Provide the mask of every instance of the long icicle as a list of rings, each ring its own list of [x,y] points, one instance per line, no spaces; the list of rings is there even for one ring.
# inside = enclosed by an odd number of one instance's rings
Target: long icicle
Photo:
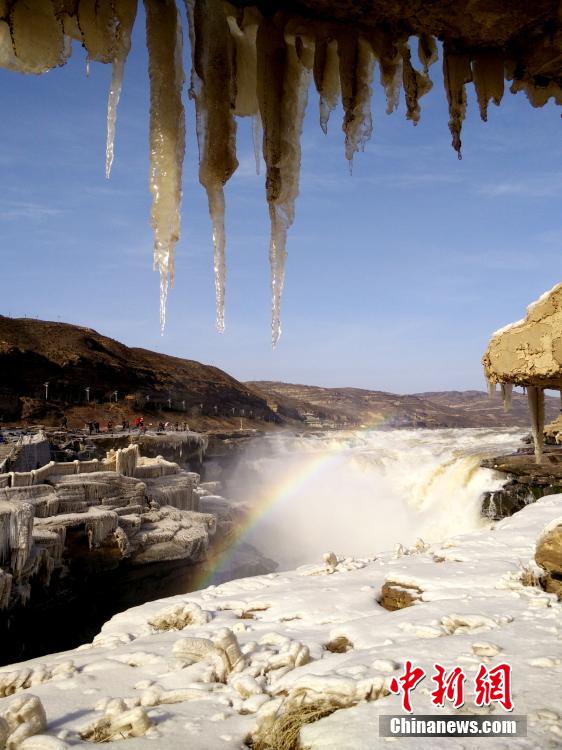
[[[239,165],[236,156],[236,124],[234,113],[236,97],[235,62],[235,49],[221,0],[196,0],[193,6],[188,2],[188,13],[192,27],[191,35],[194,40],[193,65],[198,85],[191,87],[190,93],[195,99],[197,115],[200,162],[199,178],[207,193],[209,210],[213,227],[215,292],[216,296],[216,329],[222,333],[225,327],[224,314],[226,262],[225,258],[225,234],[224,219],[225,211],[224,186]]]
[[[252,118],[252,138],[256,171],[256,175],[260,176],[261,158],[261,146],[263,139],[263,130],[260,116],[258,111]]]
[[[544,438],[545,408],[544,395],[544,391],[541,387],[528,386],[527,391],[528,402],[531,419],[531,425],[535,451],[535,459],[537,464],[542,463],[543,456]]]
[[[182,99],[182,89],[184,81],[182,58],[182,38],[181,21],[174,0],[144,0],[149,58],[150,96],[150,188],[153,198],[151,217],[154,234],[154,266],[160,273],[160,323],[162,334],[165,326],[167,294],[174,277],[174,250],[180,235],[180,208],[182,193],[182,173],[185,150],[185,115]]]
[[[125,63],[131,47],[131,34],[136,16],[137,4],[136,0],[114,0],[113,6],[114,18],[114,38],[111,83],[108,98],[106,154],[105,170],[106,178],[109,179],[114,157],[114,144],[116,125],[117,108],[121,93]]]
[[[299,178],[301,159],[300,141],[310,79],[310,71],[300,61],[295,46],[295,36],[284,34],[284,24],[279,20],[264,19],[259,28],[257,38],[258,72],[258,97],[264,132],[263,154],[267,169],[266,188],[271,228],[270,249],[269,253],[272,296],[272,343],[275,348],[281,333],[280,308],[284,277],[287,232],[294,220],[294,208],[299,189]]]

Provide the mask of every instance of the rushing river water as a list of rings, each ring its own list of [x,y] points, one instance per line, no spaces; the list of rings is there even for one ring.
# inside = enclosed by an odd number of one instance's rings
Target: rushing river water
[[[480,512],[483,491],[499,489],[506,477],[478,466],[483,457],[512,451],[521,445],[522,432],[517,429],[439,429],[348,432],[301,436],[278,434],[254,441],[242,456],[229,484],[228,496],[233,495],[253,508],[245,538],[285,568],[318,560],[327,549],[346,555],[370,555],[401,543],[409,546],[419,538],[429,542],[472,530],[486,523]]]

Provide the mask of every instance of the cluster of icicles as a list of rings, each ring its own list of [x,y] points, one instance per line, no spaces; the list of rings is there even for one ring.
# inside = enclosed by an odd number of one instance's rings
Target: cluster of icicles
[[[266,171],[266,192],[271,224],[270,254],[272,298],[272,338],[274,346],[280,334],[280,303],[284,280],[287,233],[294,219],[301,159],[300,138],[311,78],[320,96],[320,126],[326,132],[329,117],[341,96],[344,112],[345,158],[351,163],[355,152],[362,150],[373,129],[370,107],[375,61],[379,64],[381,82],[386,95],[388,113],[397,107],[400,89],[404,88],[407,118],[416,123],[420,117],[419,99],[432,88],[427,68],[438,59],[437,45],[432,36],[421,36],[418,41],[419,72],[413,66],[409,38],[378,29],[366,30],[292,17],[283,12],[266,18],[254,7],[241,9],[220,0],[185,0],[192,54],[192,73],[189,94],[195,101],[200,164],[199,177],[207,192],[213,232],[217,327],[224,331],[225,263],[224,186],[236,169],[236,116],[252,117],[257,169],[261,139]],[[89,60],[113,64],[108,107],[106,173],[109,177],[113,158],[116,111],[137,8],[137,0],[33,0],[14,0],[0,24],[0,65],[20,72],[40,73],[64,63],[70,54],[72,38],[82,42]],[[185,132],[182,24],[175,0],[144,0],[150,81],[150,183],[154,237],[154,264],[160,275],[160,321],[164,329],[167,294],[174,277],[174,249],[179,238]],[[499,52],[487,51],[470,54],[443,45],[445,87],[449,105],[449,125],[455,150],[461,155],[461,129],[467,105],[465,84],[474,81],[482,117],[485,121],[489,101],[501,102],[505,75],[512,77]],[[525,88],[533,104],[542,106],[551,95],[562,103],[561,91],[537,90],[517,80],[511,90]]]

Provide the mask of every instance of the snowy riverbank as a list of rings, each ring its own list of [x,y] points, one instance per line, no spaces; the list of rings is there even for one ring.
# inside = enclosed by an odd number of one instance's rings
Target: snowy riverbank
[[[110,729],[110,745],[120,745],[129,728],[146,735],[126,740],[127,749],[153,747],[239,750],[248,737],[280,715],[291,700],[330,697],[345,707],[302,729],[302,744],[315,750],[385,747],[387,741],[378,737],[378,714],[400,713],[400,698],[387,692],[391,678],[402,673],[404,659],[410,659],[430,673],[436,660],[448,668],[460,665],[471,680],[482,663],[489,668],[502,661],[512,664],[515,713],[528,715],[528,738],[469,740],[472,748],[558,748],[562,742],[562,604],[538,587],[522,585],[522,567],[534,567],[535,544],[545,527],[557,519],[562,523],[562,495],[547,497],[495,525],[419,550],[388,552],[370,558],[341,560],[335,568],[322,563],[288,572],[239,580],[128,610],[109,621],[91,646],[2,669],[0,690],[9,694],[12,686],[39,697],[47,713],[47,734],[60,742],[33,744],[34,748],[61,748],[82,743],[79,732]],[[405,609],[390,613],[377,603],[385,580],[420,589],[421,601]],[[415,713],[438,713],[430,701],[431,683],[428,676],[412,694]],[[430,741],[416,739],[416,748],[462,748],[466,741],[434,738]],[[482,712],[476,706],[468,687],[463,713]],[[336,639],[350,650],[337,654],[325,648]],[[0,714],[19,696],[0,699]],[[500,706],[490,710],[503,715]]]

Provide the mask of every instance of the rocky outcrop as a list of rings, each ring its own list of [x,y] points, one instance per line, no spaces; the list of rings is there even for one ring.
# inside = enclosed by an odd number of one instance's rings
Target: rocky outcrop
[[[544,581],[544,587],[548,592],[555,593],[562,599],[562,523],[557,523],[553,528],[549,528],[544,535],[540,538],[536,548],[535,561],[547,572]]]
[[[481,463],[481,467],[505,474],[508,480],[501,489],[483,493],[482,501],[482,515],[491,520],[498,520],[512,515],[542,497],[562,492],[562,451],[558,448],[546,446],[543,463],[537,464],[531,449],[522,449],[516,453],[484,459]]]
[[[537,463],[542,462],[545,424],[544,389],[562,390],[562,284],[558,284],[529,306],[527,315],[524,319],[499,330],[493,335],[483,359],[485,374],[493,393],[498,382],[504,394],[506,406],[508,406],[512,387],[516,385],[527,389],[532,431]]]
[[[498,331],[493,335],[483,359],[486,376],[490,382],[553,389],[562,389],[562,282],[530,305],[525,318]]]

